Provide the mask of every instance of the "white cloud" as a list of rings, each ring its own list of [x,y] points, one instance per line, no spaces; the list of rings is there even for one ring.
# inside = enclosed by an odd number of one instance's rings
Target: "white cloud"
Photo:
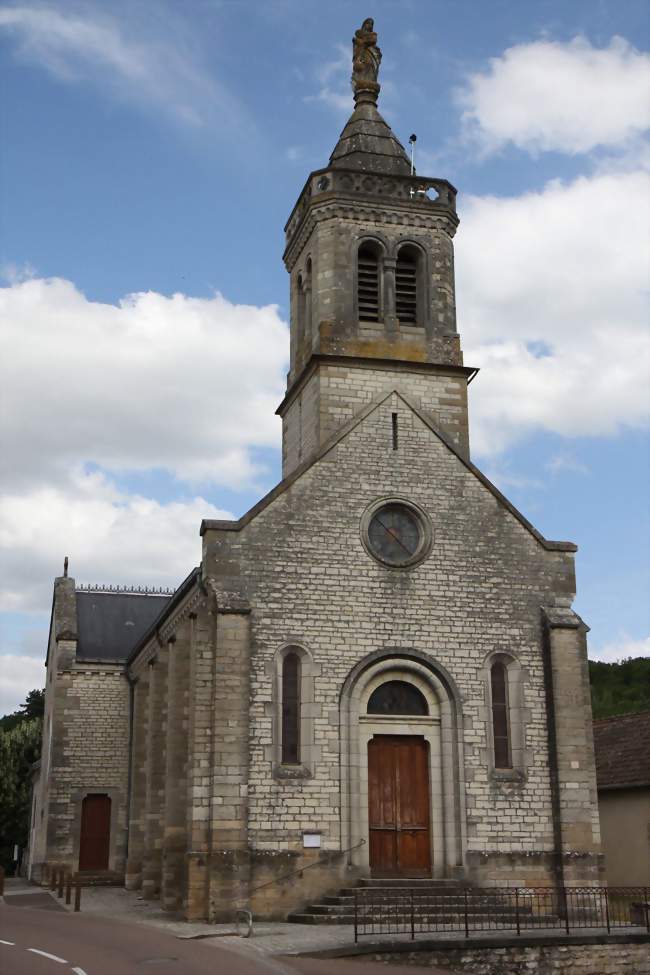
[[[603,662],[617,662],[624,659],[640,657],[650,657],[650,636],[645,638],[635,639],[624,636],[620,639],[610,643],[598,650],[594,650],[590,649],[589,655],[591,659]]]
[[[614,37],[607,48],[594,48],[585,38],[577,37],[567,43],[545,39],[508,48],[500,57],[491,59],[488,71],[471,75],[457,96],[467,134],[486,152],[496,151],[509,143],[532,153],[552,150],[572,154],[587,152],[599,146],[614,146],[632,140],[650,126],[650,55],[638,51],[621,37]]]
[[[0,28],[15,39],[17,55],[47,70],[59,80],[70,83],[91,82],[124,101],[148,107],[152,105],[183,123],[194,127],[203,125],[214,115],[236,117],[240,128],[245,119],[242,107],[223,84],[219,83],[201,66],[200,51],[176,30],[179,24],[167,25],[167,35],[155,34],[156,21],[149,19],[142,28],[127,6],[118,14],[106,5],[87,5],[82,12],[46,4],[35,6],[17,4],[0,9]]]
[[[231,514],[217,508],[200,497],[164,503],[148,498],[122,492],[103,474],[76,471],[64,486],[38,485],[19,493],[9,493],[0,499],[0,550],[6,581],[0,604],[0,610],[16,612],[37,611],[51,600],[51,579],[61,573],[63,555],[71,555],[70,572],[77,582],[139,584],[154,586],[177,586],[201,558],[199,527],[202,518],[232,518]]]
[[[571,183],[551,182],[543,190],[511,198],[475,197],[464,200],[457,246],[459,320],[467,364],[483,368],[470,390],[473,449],[480,455],[493,455],[527,434],[541,429],[567,436],[615,434],[621,427],[646,427],[650,405],[647,390],[650,356],[647,327],[650,206],[650,175],[641,171],[580,177]]]
[[[45,683],[45,675],[44,660],[17,654],[0,654],[0,716],[12,713],[23,703],[27,694],[30,690],[43,688]]]
[[[127,296],[118,306],[89,301],[73,284],[63,279],[31,279],[0,290],[0,313],[3,347],[12,351],[3,361],[3,392],[5,399],[3,444],[13,462],[4,479],[20,489],[26,485],[67,483],[69,471],[85,463],[112,471],[164,469],[183,481],[240,487],[254,483],[259,472],[254,455],[255,448],[277,447],[281,428],[273,412],[283,395],[288,341],[287,328],[274,306],[258,307],[232,304],[220,295],[204,299],[146,293]]]
[[[334,59],[324,63],[319,67],[316,73],[319,89],[316,94],[303,97],[305,102],[321,101],[340,114],[351,114],[354,106],[350,82],[351,68],[351,58],[349,50],[345,45],[337,44],[338,56]]]

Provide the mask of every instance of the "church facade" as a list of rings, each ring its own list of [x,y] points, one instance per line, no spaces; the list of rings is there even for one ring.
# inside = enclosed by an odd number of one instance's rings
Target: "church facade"
[[[309,175],[285,228],[291,295],[291,350],[286,396],[278,408],[283,424],[283,481],[238,521],[203,521],[201,562],[173,594],[79,589],[65,576],[55,580],[41,767],[35,773],[30,870],[38,878],[44,864],[110,874],[191,919],[224,917],[237,905],[267,917],[282,917],[362,876],[453,879],[479,885],[598,884],[602,874],[586,648],[586,626],[573,610],[575,544],[545,539],[470,462],[467,390],[477,371],[464,365],[455,314],[453,239],[458,223],[455,188],[447,181],[414,174],[407,154],[377,110],[379,51],[370,21],[355,35],[353,84],[356,104],[326,167]]]

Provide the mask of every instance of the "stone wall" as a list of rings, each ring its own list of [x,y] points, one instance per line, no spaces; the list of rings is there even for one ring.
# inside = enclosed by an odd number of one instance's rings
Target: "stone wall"
[[[352,361],[339,363],[328,362],[320,364],[304,383],[283,411],[283,476],[287,476],[300,464],[312,458],[323,443],[380,395],[395,389],[402,391],[427,414],[441,431],[448,436],[464,456],[469,457],[469,439],[467,413],[467,379],[465,374],[432,370],[410,365],[408,369],[401,370],[396,367],[356,363]]]
[[[448,950],[399,952],[362,956],[362,960],[375,961],[428,968],[435,966],[466,975],[650,975],[650,946],[646,944],[634,944],[619,942],[615,944],[548,945],[483,948],[460,948]]]
[[[207,530],[204,540],[204,573],[215,589],[217,602],[237,597],[251,607],[251,689],[248,839],[252,856],[261,851],[287,852],[287,863],[302,849],[302,831],[320,830],[323,851],[345,847],[348,812],[342,792],[341,695],[350,671],[370,654],[417,652],[450,675],[462,699],[462,725],[459,744],[463,770],[462,828],[465,859],[487,883],[553,883],[554,830],[548,747],[548,720],[543,654],[542,606],[569,606],[575,592],[572,551],[545,545],[498,500],[397,394],[381,402],[316,463],[237,531]],[[290,643],[305,649],[321,672],[314,679],[313,723],[316,760],[302,777],[282,778],[272,772],[274,709],[272,674],[276,655]],[[432,522],[432,555],[408,572],[387,568],[368,556],[360,536],[360,522],[367,506],[380,497],[405,497],[421,507]],[[521,666],[524,736],[522,774],[492,775],[484,662],[495,651],[513,654]],[[580,821],[571,837],[574,854],[598,849],[597,818],[591,799],[593,767],[584,728],[588,709],[580,667],[569,665],[564,694],[579,704],[570,734],[580,734],[580,767],[571,767],[571,736],[562,743],[572,782],[579,783],[575,801],[566,782],[564,807],[568,823],[574,814]],[[398,414],[399,446],[395,451],[391,443],[392,413]]]
[[[48,825],[45,861],[62,865],[75,872],[78,868],[79,844],[82,801],[88,793],[107,793],[111,799],[111,839],[109,869],[120,872],[125,869],[126,829],[126,807],[128,768],[129,716],[128,685],[121,666],[81,664],[58,672],[54,683],[53,724],[49,771]]]

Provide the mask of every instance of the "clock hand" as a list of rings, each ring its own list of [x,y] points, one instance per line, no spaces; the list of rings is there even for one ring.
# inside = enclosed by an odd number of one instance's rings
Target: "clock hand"
[[[394,530],[388,527],[377,516],[376,520],[386,532],[388,534],[402,547],[409,556],[413,555],[413,553],[401,540],[395,533]]]

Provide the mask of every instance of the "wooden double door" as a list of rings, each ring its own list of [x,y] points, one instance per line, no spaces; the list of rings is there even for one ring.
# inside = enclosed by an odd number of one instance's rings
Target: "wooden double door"
[[[370,864],[372,875],[378,877],[402,876],[407,877],[430,876],[431,870],[429,752],[428,743],[420,736],[375,735],[368,744],[368,775]]]

